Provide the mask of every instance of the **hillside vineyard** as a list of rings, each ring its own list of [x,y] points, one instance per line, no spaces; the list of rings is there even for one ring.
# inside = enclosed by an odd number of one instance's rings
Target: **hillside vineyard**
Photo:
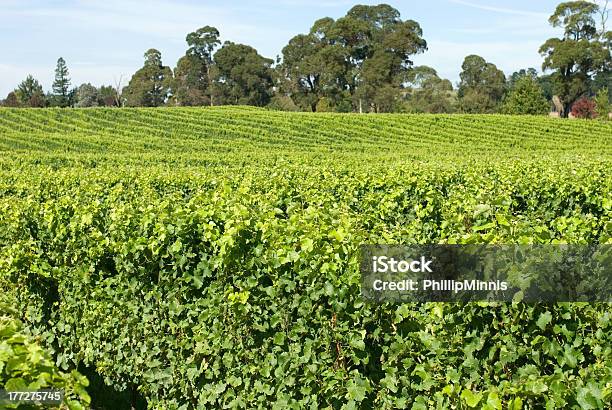
[[[441,303],[372,305],[361,299],[358,253],[360,244],[461,243],[612,243],[612,122],[490,115],[375,115],[286,113],[252,108],[222,107],[216,108],[102,109],[0,109],[0,290],[12,298],[29,332],[53,353],[59,367],[89,366],[113,389],[138,391],[152,408],[448,408],[452,406],[500,408],[606,408],[612,399],[612,309],[609,304]]]

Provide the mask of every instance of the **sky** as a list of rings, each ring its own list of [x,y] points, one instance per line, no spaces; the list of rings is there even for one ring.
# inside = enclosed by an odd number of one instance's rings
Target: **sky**
[[[186,51],[185,35],[199,27],[210,25],[219,28],[221,39],[254,46],[264,57],[275,58],[294,35],[308,32],[313,22],[322,17],[341,18],[354,4],[377,4],[385,1],[349,0],[238,0],[232,1],[156,0],[0,0],[0,99],[4,96],[29,74],[39,79],[46,91],[51,89],[56,61],[61,56],[66,60],[73,86],[88,82],[96,86],[121,82],[126,85],[130,77],[143,63],[143,53],[151,47],[161,51],[164,64],[174,68],[178,59]],[[463,58],[470,54],[477,54],[495,64],[507,74],[528,67],[540,68],[542,60],[537,48],[547,39],[559,35],[560,31],[549,26],[547,20],[560,0],[424,0],[396,1],[386,1],[400,11],[402,19],[416,20],[421,26],[429,50],[413,58],[415,65],[427,65],[435,68],[440,76],[458,82]]]

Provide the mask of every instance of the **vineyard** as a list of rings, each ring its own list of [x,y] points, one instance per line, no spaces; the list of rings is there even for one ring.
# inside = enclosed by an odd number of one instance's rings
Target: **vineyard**
[[[77,384],[73,408],[79,408],[78,393],[86,384],[73,369],[90,369],[111,389],[143,398],[151,409],[247,408],[367,408],[605,409],[612,403],[612,309],[609,304],[564,303],[370,304],[361,298],[358,253],[360,244],[489,243],[612,243],[612,123],[524,116],[472,115],[382,115],[283,113],[254,108],[222,107],[216,108],[100,109],[0,109],[0,301],[9,305],[20,332],[50,353],[70,386]],[[18,329],[5,316],[0,319],[0,383],[26,377],[6,364],[4,329]],[[94,408],[105,408],[105,399],[90,391]]]

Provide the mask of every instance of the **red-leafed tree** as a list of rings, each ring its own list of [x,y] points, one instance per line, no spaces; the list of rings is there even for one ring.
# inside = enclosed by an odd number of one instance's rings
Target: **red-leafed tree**
[[[571,113],[575,118],[592,119],[597,117],[596,105],[595,102],[588,98],[582,97],[573,104],[571,111]]]

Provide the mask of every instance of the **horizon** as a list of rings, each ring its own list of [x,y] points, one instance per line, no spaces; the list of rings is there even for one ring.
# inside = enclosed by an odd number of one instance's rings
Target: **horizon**
[[[40,81],[45,91],[50,90],[57,58],[62,57],[66,60],[73,88],[87,82],[96,86],[112,85],[121,78],[121,85],[126,86],[135,71],[143,65],[143,53],[150,48],[157,48],[162,54],[163,63],[173,69],[187,48],[185,37],[188,33],[206,25],[214,26],[221,32],[221,40],[252,45],[262,56],[274,59],[293,36],[307,32],[316,20],[323,17],[340,18],[355,4],[380,4],[384,1],[367,1],[325,0],[312,3],[301,0],[280,0],[274,3],[268,0],[234,1],[221,7],[191,0],[157,0],[147,3],[146,10],[142,10],[142,3],[135,0],[60,0],[51,2],[38,0],[0,0],[0,43],[5,52],[5,58],[0,64],[0,98],[4,97],[30,74]],[[442,78],[446,78],[456,85],[463,60],[467,55],[478,54],[508,74],[531,66],[541,72],[542,57],[538,53],[538,47],[549,38],[559,35],[560,31],[550,26],[547,19],[559,2],[548,0],[536,3],[519,0],[506,7],[503,1],[479,0],[434,0],[426,5],[403,1],[385,2],[400,10],[402,20],[412,19],[419,23],[429,50],[413,56],[414,66],[426,65],[434,68]]]

